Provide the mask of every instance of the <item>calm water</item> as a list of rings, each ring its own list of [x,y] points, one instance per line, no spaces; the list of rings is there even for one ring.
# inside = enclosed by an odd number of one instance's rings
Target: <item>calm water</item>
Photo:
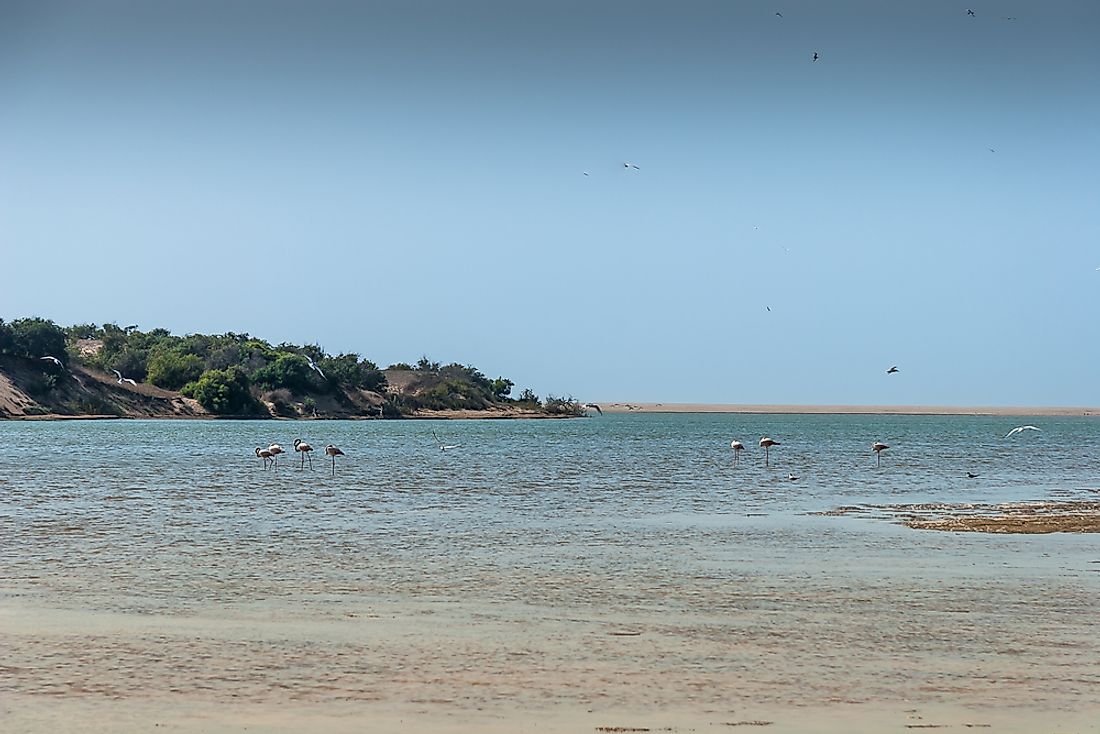
[[[0,422],[0,605],[6,666],[0,689],[12,695],[126,699],[140,677],[143,699],[267,702],[290,697],[307,702],[416,703],[461,709],[587,707],[782,707],[872,702],[1100,712],[1100,653],[1094,629],[1100,620],[1100,546],[1095,535],[1002,536],[915,531],[884,520],[809,514],[844,505],[1096,498],[1100,480],[1100,423],[1096,419],[886,416],[611,415],[576,421],[233,422],[196,421]],[[302,472],[292,451],[274,471],[263,471],[251,449],[301,436],[319,450],[330,441],[343,449],[334,478],[323,454]],[[781,441],[767,470],[756,440],[765,433]],[[891,444],[878,469],[869,447],[874,439]],[[1044,429],[1005,440],[1007,430],[1024,422]],[[736,468],[728,442],[734,437],[749,446]],[[431,430],[461,449],[439,452]]]

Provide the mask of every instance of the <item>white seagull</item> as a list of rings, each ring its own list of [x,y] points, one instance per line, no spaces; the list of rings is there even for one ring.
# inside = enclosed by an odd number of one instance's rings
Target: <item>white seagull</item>
[[[137,385],[136,381],[131,378],[124,378],[118,370],[110,370],[115,373],[118,378],[118,384],[122,384],[125,382],[129,383],[134,386]]]
[[[307,359],[309,364],[309,367],[315,371],[320,375],[322,379],[326,379],[323,372],[315,362],[312,357],[307,355]]]
[[[1031,425],[1024,425],[1012,429],[1005,437],[1006,439],[1018,433],[1028,430],[1041,432],[1042,429]]]
[[[454,449],[461,447],[460,444],[449,445],[443,443],[434,430],[433,429],[432,434],[435,439],[438,446],[441,451],[446,451]]]
[[[62,366],[62,362],[58,358],[51,356],[47,355],[39,358],[41,360],[47,360],[51,361],[58,366]]]
[[[586,412],[591,409],[602,415],[602,410],[598,404],[592,403],[584,403],[580,406],[586,410]]]

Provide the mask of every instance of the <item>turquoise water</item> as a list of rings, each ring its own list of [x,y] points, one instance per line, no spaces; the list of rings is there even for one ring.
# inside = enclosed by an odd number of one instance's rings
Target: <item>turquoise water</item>
[[[278,694],[290,674],[307,700],[325,701],[334,666],[346,672],[352,650],[370,657],[373,666],[342,677],[341,700],[402,701],[428,685],[472,706],[506,698],[534,706],[577,705],[671,706],[714,699],[780,705],[875,700],[1010,706],[1022,703],[1076,711],[1100,706],[1100,652],[1094,635],[1100,593],[1100,546],[1095,535],[985,535],[911,530],[884,518],[817,516],[840,505],[1097,499],[1100,485],[1100,421],[1085,417],[679,415],[612,415],[584,420],[291,422],[177,421],[0,422],[0,604],[19,609],[122,615],[139,630],[159,619],[157,633],[113,629],[149,695],[169,697],[194,685],[211,697],[263,701]],[[17,675],[0,684],[8,693],[92,695],[115,676],[121,694],[127,669],[76,665],[71,641],[92,636],[81,626],[48,634],[0,634]],[[246,684],[163,667],[165,651],[183,642],[164,619],[235,620],[268,631],[261,641],[236,631],[232,657],[249,672]],[[631,647],[630,665],[661,686],[607,680],[577,689],[576,676],[623,662],[605,634],[617,628],[646,631],[648,644]],[[288,449],[297,436],[317,447],[311,472],[290,451],[275,470],[264,471],[252,448],[278,442]],[[450,672],[460,659],[512,680],[472,690]],[[330,652],[286,671],[284,647],[296,635]],[[230,633],[207,631],[207,648],[188,638],[216,662]],[[766,469],[756,440],[764,433],[780,441]],[[321,450],[327,442],[344,449],[334,472]],[[309,631],[318,620],[340,620],[340,633]],[[878,468],[869,445],[877,439],[891,444]],[[1004,439],[1010,428],[1027,422],[1044,430]],[[728,443],[735,437],[748,446],[736,467]],[[459,449],[439,452],[431,431]],[[384,617],[394,628],[354,627]],[[402,624],[419,628],[424,636],[410,641]],[[511,657],[517,648],[536,651],[535,659]]]

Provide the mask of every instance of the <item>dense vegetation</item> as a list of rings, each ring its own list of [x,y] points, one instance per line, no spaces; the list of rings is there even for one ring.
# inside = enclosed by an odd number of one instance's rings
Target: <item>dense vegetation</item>
[[[416,364],[398,363],[383,371],[373,362],[353,353],[329,355],[318,345],[273,344],[243,333],[174,335],[164,329],[140,330],[135,326],[81,324],[63,328],[39,317],[0,323],[0,354],[36,361],[43,374],[43,391],[51,388],[69,363],[76,362],[105,372],[118,371],[122,376],[191,397],[209,411],[221,415],[252,415],[273,412],[279,416],[318,415],[321,404],[328,411],[395,417],[421,410],[482,410],[509,405],[556,414],[577,415],[584,413],[575,400],[549,397],[544,405],[532,391],[525,389],[517,400],[510,397],[514,383],[504,378],[491,379],[471,365],[443,364],[422,357]],[[393,388],[387,379],[387,372],[401,383]],[[44,356],[58,357],[62,365],[46,360]]]

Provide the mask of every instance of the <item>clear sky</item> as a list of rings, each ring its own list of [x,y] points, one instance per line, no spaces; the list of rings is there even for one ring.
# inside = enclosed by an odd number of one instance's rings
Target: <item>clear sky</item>
[[[421,357],[470,363],[524,387],[591,400],[775,403],[1100,405],[1100,2],[770,2],[138,2],[0,0],[0,316],[163,326],[176,333],[246,331],[272,341],[317,342],[330,352],[356,351],[382,364]]]

